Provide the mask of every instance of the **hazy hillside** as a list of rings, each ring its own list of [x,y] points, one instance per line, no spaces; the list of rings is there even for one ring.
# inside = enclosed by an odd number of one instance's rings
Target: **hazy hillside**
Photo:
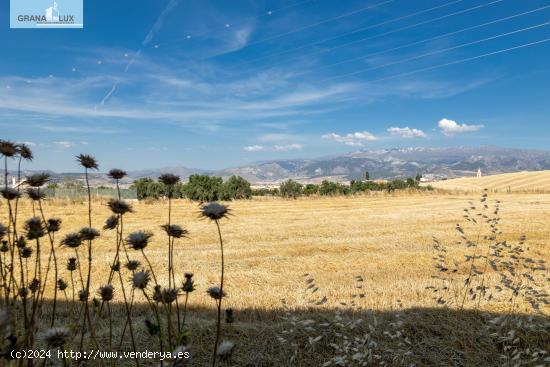
[[[491,190],[504,192],[508,191],[512,192],[525,191],[541,191],[550,192],[550,171],[542,171],[540,172],[524,172],[495,175],[478,178],[472,177],[455,179],[431,183],[431,185],[437,188],[452,190],[475,191],[480,191],[486,188]]]
[[[172,173],[180,176],[184,182],[192,174],[199,173],[227,177],[238,174],[253,183],[277,183],[288,178],[316,182],[325,179],[340,181],[363,178],[365,171],[369,171],[371,178],[403,178],[415,176],[418,172],[424,175],[432,175],[436,178],[454,178],[474,175],[480,167],[484,175],[490,175],[513,172],[550,170],[550,151],[521,150],[495,147],[417,148],[408,148],[358,151],[346,154],[309,159],[293,159],[258,162],[249,165],[218,170],[205,170],[189,168],[182,166],[147,169],[129,172],[129,177],[122,183],[127,185],[136,179],[146,177],[156,178],[163,173]],[[92,173],[91,181],[94,186],[113,184],[105,173]],[[82,173],[52,173],[54,180],[59,181],[65,176],[71,176],[82,179]]]

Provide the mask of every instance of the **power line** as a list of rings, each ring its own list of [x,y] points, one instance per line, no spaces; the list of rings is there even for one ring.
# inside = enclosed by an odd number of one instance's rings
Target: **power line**
[[[344,47],[366,41],[382,37],[400,32],[438,21],[449,18],[455,16],[463,14],[476,10],[489,6],[503,2],[505,0],[493,0],[491,2],[479,5],[455,12],[445,15],[430,19],[410,25],[402,27],[389,31],[375,35],[356,40],[338,45],[331,48],[324,49],[315,51],[309,54],[310,55],[321,53],[328,52]],[[262,68],[266,66],[267,65],[263,65]]]
[[[516,46],[487,53],[475,56],[440,64],[415,70],[381,78],[375,79],[367,82],[375,82],[397,78],[403,76],[407,76],[444,67],[463,63],[499,54],[505,53],[539,44],[545,43],[550,41],[550,38],[546,38],[541,40],[523,44]],[[332,80],[351,75],[349,74],[345,74],[321,80],[321,82]]]
[[[459,30],[446,33],[410,43],[385,50],[368,54],[334,63],[307,70],[307,71],[292,75],[295,77],[342,64],[365,59],[369,57],[376,56],[384,54],[417,45],[429,42],[461,33],[480,28],[522,16],[530,14],[550,8],[550,5],[524,12],[501,18],[477,25],[464,28]]]
[[[367,30],[372,29],[416,16],[422,14],[443,8],[466,0],[455,0],[450,2],[433,7],[395,18],[379,23],[347,32],[318,41],[293,48],[279,52],[272,53],[266,54],[256,58],[246,60],[238,64],[245,64],[252,63],[259,60],[273,56],[276,56],[299,50],[312,46],[319,45],[326,42]]]
[[[369,71],[384,68],[390,66],[401,64],[410,61],[415,60],[434,55],[443,53],[457,49],[481,43],[500,38],[523,32],[534,29],[540,28],[550,24],[550,21],[543,23],[513,31],[508,32],[504,33],[478,40],[443,49],[434,51],[424,54],[409,58],[388,63],[374,67],[369,68],[346,74],[339,76],[339,77],[355,75],[363,73]]]

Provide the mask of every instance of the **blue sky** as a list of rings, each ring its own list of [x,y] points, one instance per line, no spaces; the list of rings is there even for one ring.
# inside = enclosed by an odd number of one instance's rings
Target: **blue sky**
[[[32,144],[37,157],[33,169],[76,170],[74,155],[85,151],[98,157],[104,170],[113,167],[132,169],[181,165],[209,169],[241,165],[260,160],[323,156],[356,150],[409,146],[495,145],[523,148],[547,149],[550,145],[550,67],[550,1],[531,0],[423,0],[309,0],[254,1],[190,0],[126,1],[84,0],[84,29],[9,29],[9,2],[0,4],[0,126],[3,138]]]

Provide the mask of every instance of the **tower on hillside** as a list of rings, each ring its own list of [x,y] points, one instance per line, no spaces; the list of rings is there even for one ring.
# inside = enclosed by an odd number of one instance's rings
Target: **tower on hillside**
[[[481,168],[478,168],[477,174],[476,176],[477,178],[481,178],[482,177],[482,173]]]

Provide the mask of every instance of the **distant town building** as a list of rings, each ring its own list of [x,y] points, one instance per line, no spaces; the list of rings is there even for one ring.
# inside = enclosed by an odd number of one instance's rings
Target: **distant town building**
[[[482,177],[482,173],[481,168],[478,168],[477,174],[476,176],[477,178],[481,178]]]

